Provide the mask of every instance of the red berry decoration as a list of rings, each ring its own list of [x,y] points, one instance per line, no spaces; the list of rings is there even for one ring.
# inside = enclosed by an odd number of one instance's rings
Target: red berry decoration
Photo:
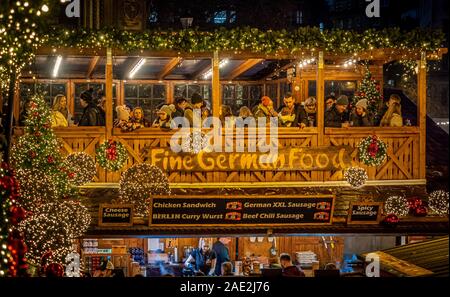
[[[54,163],[54,158],[52,156],[48,156],[47,159],[48,163]]]
[[[397,215],[393,214],[388,214],[384,219],[382,222],[385,225],[389,226],[393,226],[393,227],[397,225],[399,221],[399,219]]]
[[[413,214],[418,217],[423,217],[427,216],[428,212],[428,208],[423,205],[416,207]]]

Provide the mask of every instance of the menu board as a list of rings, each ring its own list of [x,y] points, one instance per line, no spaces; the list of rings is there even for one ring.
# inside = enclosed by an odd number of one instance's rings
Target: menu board
[[[133,226],[133,205],[129,204],[101,204],[99,208],[99,226]]]
[[[383,203],[379,202],[354,202],[350,204],[348,219],[347,224],[378,224],[380,220],[381,216],[382,208]]]
[[[277,196],[204,196],[185,195],[181,196],[156,196],[151,199],[149,222],[150,226],[160,225],[181,226],[199,226],[206,225],[210,226],[243,225],[268,225],[266,226],[309,224],[317,225],[324,224],[331,224],[334,206],[334,196],[330,195],[300,196],[281,195]]]

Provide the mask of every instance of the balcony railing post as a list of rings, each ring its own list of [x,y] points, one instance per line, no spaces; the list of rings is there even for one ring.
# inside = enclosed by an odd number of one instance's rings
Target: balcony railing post
[[[317,108],[317,128],[318,132],[317,139],[318,146],[324,145],[324,114],[325,109],[324,94],[324,55],[323,51],[320,51],[319,54],[317,66],[316,86]],[[324,181],[324,173],[319,171],[318,175],[318,179]]]
[[[105,92],[106,98],[106,104],[105,108],[106,108],[105,114],[106,118],[106,138],[110,138],[112,134],[113,122],[112,115],[113,103],[112,105],[113,95],[113,74],[112,53],[112,49],[108,47],[107,51],[107,55],[105,71],[106,71],[105,75],[106,93]]]
[[[417,62],[418,66],[418,89],[418,114],[419,138],[420,144],[419,148],[420,156],[419,176],[422,180],[426,178],[426,121],[427,107],[426,103],[427,87],[426,77],[427,73],[426,65],[426,53],[421,51],[421,59]]]
[[[212,113],[214,117],[218,117],[221,103],[220,96],[220,91],[219,62],[219,55],[217,49],[214,53],[212,61]]]

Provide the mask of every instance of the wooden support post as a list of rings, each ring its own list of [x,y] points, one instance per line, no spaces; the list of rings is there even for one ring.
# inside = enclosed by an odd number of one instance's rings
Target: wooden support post
[[[105,69],[106,73],[105,74],[106,104],[105,108],[106,108],[105,114],[106,118],[106,135],[108,139],[111,137],[112,133],[113,126],[112,111],[113,106],[112,102],[113,98],[113,72],[112,53],[112,49],[108,47],[106,55],[106,65]]]
[[[220,106],[221,104],[220,96],[220,92],[219,61],[219,56],[218,51],[214,51],[214,54],[212,62],[212,110],[213,108],[212,113],[214,117],[219,117]]]
[[[301,96],[302,98],[301,91],[302,93],[301,83],[300,72],[301,70],[298,64],[299,63],[295,63],[295,69],[296,69],[295,73],[296,75],[293,82],[292,89],[292,93],[295,100],[295,102],[296,102],[300,103],[302,99]]]
[[[426,67],[426,53],[422,51],[421,55],[421,59],[418,63],[418,101],[418,117],[419,135],[420,147],[419,145],[420,158],[419,175],[420,179],[426,179],[426,127],[427,105],[426,100],[427,92],[426,88],[427,84],[426,79],[427,72]]]
[[[316,83],[316,87],[317,109],[317,116],[318,138],[318,144],[323,146],[324,128],[324,116],[325,112],[324,91],[324,64],[323,51],[319,52],[319,57],[317,70]]]

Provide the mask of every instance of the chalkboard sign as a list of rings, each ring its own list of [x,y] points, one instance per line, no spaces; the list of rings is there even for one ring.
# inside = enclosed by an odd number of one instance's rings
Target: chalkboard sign
[[[101,204],[99,208],[99,226],[133,226],[133,211],[134,213],[133,205],[129,204]]]
[[[311,224],[316,225],[331,224],[334,206],[334,195],[300,196],[283,195],[277,196],[206,196],[184,195],[182,196],[159,196],[151,198],[149,222],[150,226],[158,225],[183,226],[234,226],[238,225],[265,226]]]
[[[348,219],[347,224],[378,224],[381,217],[382,205],[384,205],[380,202],[355,202],[351,204],[349,210]]]

